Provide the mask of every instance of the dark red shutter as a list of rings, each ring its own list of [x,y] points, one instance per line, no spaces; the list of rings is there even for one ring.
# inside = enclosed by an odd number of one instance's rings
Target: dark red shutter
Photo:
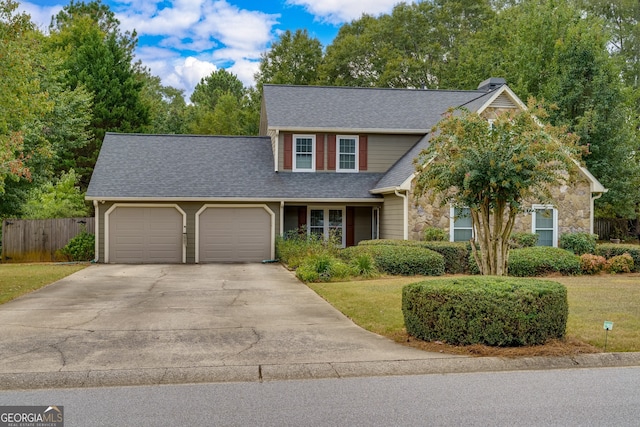
[[[284,164],[283,168],[286,170],[292,170],[293,155],[292,138],[292,134],[288,133],[284,133]]]
[[[307,224],[307,206],[303,206],[298,208],[298,228],[301,229],[301,228],[306,226]]]
[[[331,134],[327,136],[327,170],[336,170],[336,135],[331,135]]]
[[[317,134],[316,137],[316,170],[324,170],[324,134]]]
[[[354,227],[355,219],[355,211],[354,207],[347,206],[346,209],[346,247],[355,246],[355,225]]]
[[[366,171],[368,167],[368,135],[359,135],[359,170]]]

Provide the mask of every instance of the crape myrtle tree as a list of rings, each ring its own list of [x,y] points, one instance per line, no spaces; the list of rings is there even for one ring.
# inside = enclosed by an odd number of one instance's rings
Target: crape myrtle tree
[[[449,204],[459,208],[469,208],[475,234],[471,242],[474,259],[483,275],[506,275],[509,247],[508,242],[518,213],[522,212],[527,201],[552,202],[551,190],[555,187],[570,182],[576,174],[577,137],[549,124],[544,124],[539,120],[547,118],[545,110],[530,99],[528,110],[502,112],[491,124],[486,118],[463,109],[450,110],[433,130],[430,146],[421,152],[415,161],[417,173],[415,192],[415,198],[420,199],[424,196],[432,202],[437,200],[443,205]]]

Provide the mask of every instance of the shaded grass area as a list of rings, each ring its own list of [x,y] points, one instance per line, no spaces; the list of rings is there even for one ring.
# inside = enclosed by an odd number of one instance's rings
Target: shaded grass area
[[[38,289],[63,278],[77,271],[84,269],[89,264],[0,264],[0,304],[7,302],[20,296]]]
[[[401,307],[402,289],[404,285],[424,280],[435,280],[428,277],[389,277],[373,280],[307,284],[317,293],[363,328],[410,346],[432,351],[459,354],[491,356],[532,356],[543,355],[554,356],[598,352],[603,351],[605,336],[603,326],[605,320],[614,322],[614,329],[608,333],[607,351],[616,352],[640,351],[640,274],[554,277],[547,278],[562,283],[568,288],[569,314],[566,339],[560,341],[556,340],[541,346],[501,348],[480,345],[464,346],[453,346],[437,342],[427,343],[408,336],[405,330]]]

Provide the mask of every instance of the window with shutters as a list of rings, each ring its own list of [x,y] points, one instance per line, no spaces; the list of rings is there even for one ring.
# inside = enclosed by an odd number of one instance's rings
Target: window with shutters
[[[315,135],[293,135],[293,170],[300,172],[315,172]]]
[[[338,135],[336,143],[336,172],[357,172],[359,168],[358,167],[359,140],[358,136]]]

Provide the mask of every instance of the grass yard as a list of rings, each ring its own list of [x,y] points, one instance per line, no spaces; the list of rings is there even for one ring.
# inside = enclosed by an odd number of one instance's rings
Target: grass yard
[[[48,264],[0,264],[0,304],[4,303],[54,282],[86,267],[89,264]]]
[[[390,277],[373,280],[307,284],[317,293],[363,328],[392,339],[401,343],[426,350],[460,354],[507,356],[562,355],[603,351],[605,336],[603,326],[604,320],[614,322],[613,330],[608,333],[607,352],[623,352],[640,351],[640,274],[626,274],[548,278],[566,285],[568,291],[569,311],[566,340],[551,342],[541,346],[514,348],[499,348],[477,345],[462,347],[452,346],[441,343],[426,343],[408,336],[405,330],[401,307],[401,293],[404,285],[424,280],[432,280],[437,278],[419,277]]]

